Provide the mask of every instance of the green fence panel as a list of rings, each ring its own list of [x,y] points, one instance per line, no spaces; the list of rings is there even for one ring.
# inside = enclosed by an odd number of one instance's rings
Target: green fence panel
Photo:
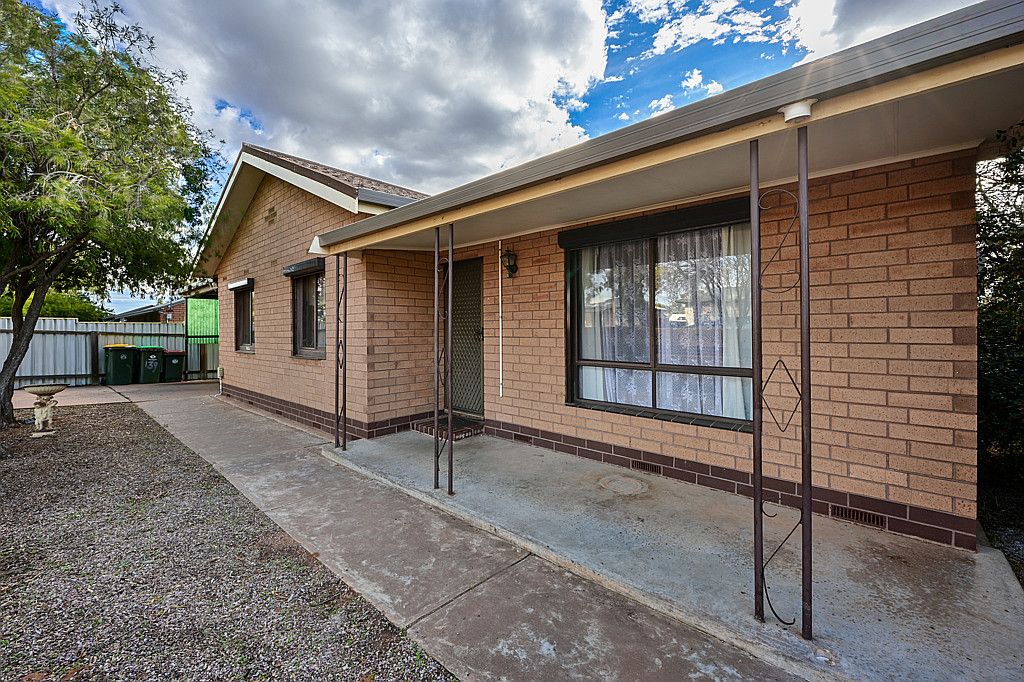
[[[217,343],[219,339],[219,299],[208,299],[188,298],[187,303],[187,328],[188,344],[204,344]]]

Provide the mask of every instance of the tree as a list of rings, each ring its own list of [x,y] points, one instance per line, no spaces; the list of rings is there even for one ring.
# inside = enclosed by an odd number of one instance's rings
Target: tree
[[[0,0],[0,292],[12,296],[12,348],[0,371],[0,425],[13,423],[13,378],[25,354],[50,288],[99,292],[113,289],[174,288],[189,275],[190,255],[198,241],[214,180],[224,164],[205,133],[191,124],[191,107],[175,93],[185,75],[165,72],[152,62],[154,42],[139,26],[122,23],[120,7],[90,0],[68,25],[17,0]]]
[[[92,302],[87,296],[81,294],[51,290],[46,295],[40,311],[40,317],[53,317],[76,318],[82,321],[99,321],[105,319],[110,312]],[[12,295],[0,296],[0,316],[11,317],[14,301]],[[31,300],[25,306],[31,305]]]
[[[979,165],[977,186],[979,289],[978,333],[979,355],[979,456],[982,466],[982,474],[987,480],[1008,483],[1024,478],[1024,359],[1024,122],[997,135],[1005,150],[1002,158]]]

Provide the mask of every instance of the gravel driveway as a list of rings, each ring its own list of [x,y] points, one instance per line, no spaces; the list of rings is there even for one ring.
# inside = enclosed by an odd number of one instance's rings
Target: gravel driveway
[[[270,679],[415,680],[452,679],[449,673],[273,524],[205,462],[132,404],[58,408],[57,436],[30,440],[30,425],[0,432],[0,680]]]

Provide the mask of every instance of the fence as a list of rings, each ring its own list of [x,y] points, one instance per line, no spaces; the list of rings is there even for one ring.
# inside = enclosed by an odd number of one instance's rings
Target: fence
[[[16,387],[40,383],[64,383],[75,386],[99,383],[105,369],[102,349],[105,345],[118,343],[161,346],[168,350],[186,350],[185,324],[179,323],[130,322],[83,322],[73,318],[42,318],[37,322],[31,344],[16,376]],[[188,378],[204,378],[214,375],[218,362],[218,345],[189,343],[188,348]],[[10,318],[0,318],[0,356],[6,359],[11,347],[13,336]]]

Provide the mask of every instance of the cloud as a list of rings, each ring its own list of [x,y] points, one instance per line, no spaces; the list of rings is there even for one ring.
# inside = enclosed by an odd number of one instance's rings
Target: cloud
[[[631,117],[630,116],[629,114],[625,112],[620,112],[616,118],[621,121],[629,121]]]
[[[683,89],[688,92],[703,91],[706,96],[710,96],[718,94],[724,91],[724,87],[718,82],[714,80],[705,83],[700,69],[695,68],[685,73],[683,81],[680,84]]]
[[[659,99],[653,100],[649,103],[648,107],[652,112],[651,117],[672,111],[675,107],[673,94],[667,94]]]
[[[703,0],[698,4],[681,0],[628,0],[625,8],[641,22],[658,25],[649,48],[643,55],[648,58],[684,49],[702,41],[709,41],[714,45],[745,43],[774,43],[782,46],[782,53],[795,46],[805,52],[804,61],[818,58],[960,8],[965,4],[962,0],[933,0],[927,3],[916,0],[776,0],[774,6],[759,10],[750,9],[738,0]]]
[[[130,20],[137,21],[156,38],[158,62],[167,69],[182,69],[190,76],[182,91],[196,110],[196,122],[227,141],[225,152],[231,157],[242,141],[254,142],[430,192],[435,192],[585,140],[586,132],[570,120],[570,109],[578,109],[586,94],[605,76],[607,23],[600,0],[525,0],[514,2],[477,2],[468,8],[463,0],[415,0],[385,4],[372,0],[285,3],[280,0],[120,0]],[[43,0],[67,19],[77,8],[77,0]]]
[[[652,47],[644,55],[650,57],[684,49],[703,40],[709,40],[716,44],[721,44],[729,37],[733,37],[735,42],[763,42],[770,39],[768,31],[769,17],[763,12],[757,12],[741,6],[739,0],[705,0],[692,9],[685,0],[629,0],[627,7],[640,22],[661,24],[654,35]]]

